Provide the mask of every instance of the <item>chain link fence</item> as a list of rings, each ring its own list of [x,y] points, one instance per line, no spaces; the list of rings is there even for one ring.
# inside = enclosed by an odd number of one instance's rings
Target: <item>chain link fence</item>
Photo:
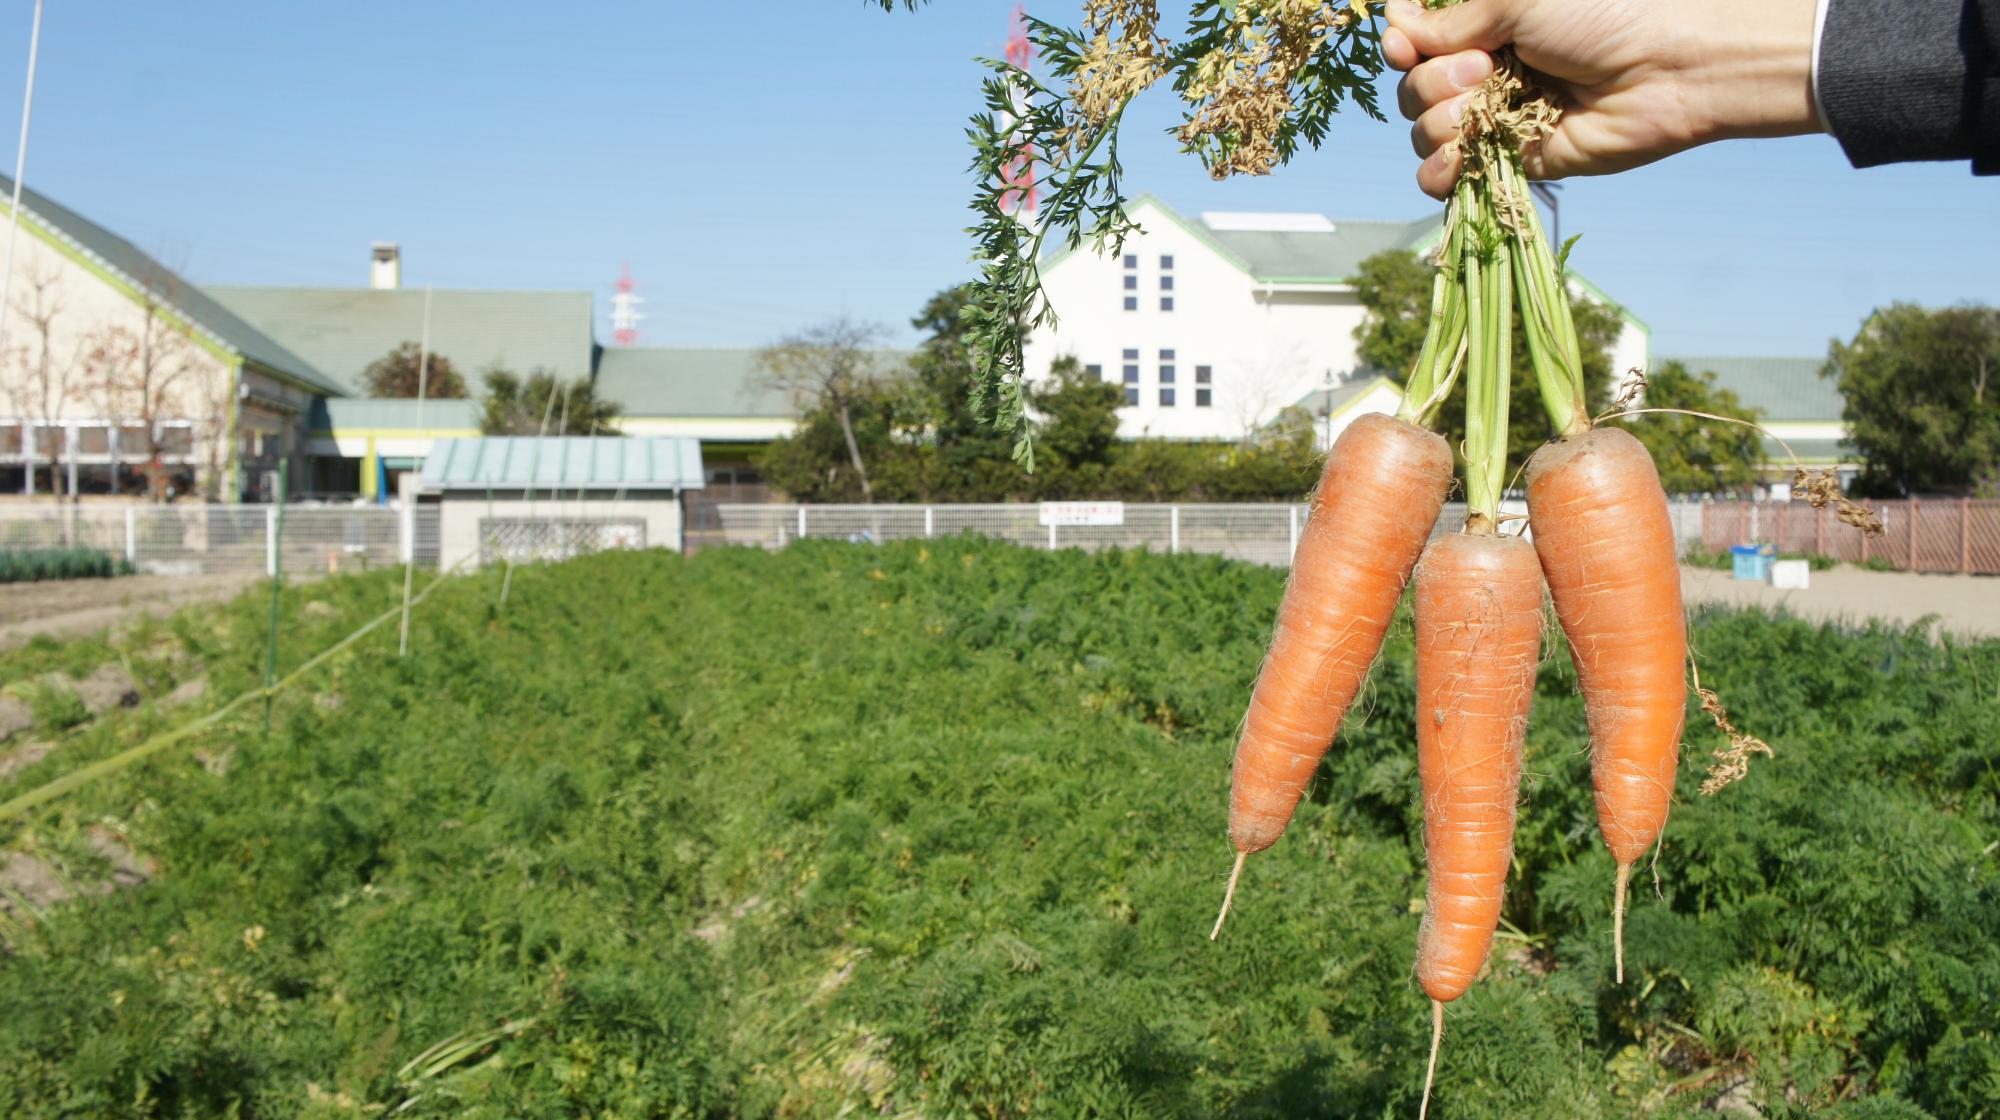
[[[277,532],[278,507],[253,505],[51,505],[0,507],[0,550],[86,547],[126,558],[140,573],[168,575],[226,574],[269,575],[281,569],[288,574],[327,574],[364,571],[399,565],[412,553],[419,567],[435,568],[438,551],[438,510],[434,507],[289,506],[284,511],[283,532]]]
[[[1113,547],[1208,554],[1276,566],[1288,565],[1310,511],[1305,504],[1119,504],[1115,524],[1061,524],[1040,505],[1023,503],[979,505],[814,505],[717,503],[690,519],[689,548],[725,545],[778,548],[796,539],[833,539],[860,543],[944,537],[968,532],[1029,547],[1099,549]],[[1669,505],[1682,554],[1703,543],[1702,502],[1674,502]],[[1433,535],[1455,532],[1463,528],[1467,508],[1460,502],[1445,505]],[[1504,513],[1525,514],[1525,505],[1513,501],[1503,505]]]
[[[1884,534],[1872,538],[1841,522],[1833,509],[1815,509],[1805,502],[1716,502],[1705,505],[1701,541],[1709,551],[1723,551],[1735,545],[1764,544],[1783,552],[1814,554],[1852,563],[1884,565],[1906,571],[2000,574],[2000,501],[1959,498],[1916,499],[1867,503],[1883,521]]]

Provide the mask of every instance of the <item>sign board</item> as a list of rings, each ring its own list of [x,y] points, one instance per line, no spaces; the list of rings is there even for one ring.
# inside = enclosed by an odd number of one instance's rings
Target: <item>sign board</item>
[[[1039,509],[1039,523],[1044,527],[1063,526],[1122,526],[1124,522],[1124,503],[1120,501],[1098,501],[1094,502],[1041,502]]]

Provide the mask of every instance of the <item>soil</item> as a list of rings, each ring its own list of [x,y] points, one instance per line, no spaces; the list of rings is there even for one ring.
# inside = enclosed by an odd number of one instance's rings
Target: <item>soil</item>
[[[1808,590],[1781,590],[1764,583],[1733,580],[1729,571],[1683,567],[1682,588],[1687,604],[1714,602],[1745,606],[1782,607],[1794,615],[1819,621],[1843,620],[1853,622],[1874,618],[1905,624],[1932,618],[1934,631],[1972,637],[2000,637],[2000,577],[1874,571],[1844,565],[1810,573]]]
[[[0,649],[13,648],[43,634],[58,638],[72,637],[104,630],[142,616],[163,616],[188,605],[231,598],[259,581],[259,577],[240,574],[218,575],[141,575],[108,579],[45,581],[0,585]]]

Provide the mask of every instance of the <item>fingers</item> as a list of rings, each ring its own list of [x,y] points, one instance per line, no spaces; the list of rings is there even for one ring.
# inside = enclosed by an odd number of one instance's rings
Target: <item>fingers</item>
[[[1440,147],[1458,137],[1462,118],[1469,98],[1468,94],[1461,94],[1453,99],[1431,107],[1420,115],[1411,129],[1412,145],[1418,156],[1427,158]]]
[[[1420,57],[1436,57],[1468,50],[1494,51],[1512,39],[1516,0],[1480,0],[1435,10],[1424,8],[1413,0],[1392,0],[1386,5],[1390,30],[1385,32],[1382,43],[1386,59],[1398,69],[1407,69]],[[1393,54],[1390,41],[1396,41]]]
[[[1439,146],[1420,164],[1417,174],[1418,185],[1427,194],[1440,200],[1448,199],[1462,171],[1462,160],[1457,143],[1453,141]]]
[[[1406,119],[1415,120],[1429,108],[1477,86],[1494,72],[1493,57],[1484,51],[1474,50],[1426,60],[1412,68],[1399,83],[1397,93],[1399,106]]]

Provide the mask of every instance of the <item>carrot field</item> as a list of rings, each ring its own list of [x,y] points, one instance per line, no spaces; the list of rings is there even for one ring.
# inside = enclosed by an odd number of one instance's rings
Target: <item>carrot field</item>
[[[393,627],[367,637],[277,699],[268,740],[255,704],[173,748],[0,825],[0,871],[34,859],[74,887],[61,902],[0,901],[0,1116],[1413,1117],[1431,1028],[1412,958],[1425,895],[1409,621],[1403,614],[1290,831],[1249,863],[1220,941],[1207,940],[1233,854],[1225,829],[1235,733],[1284,588],[1282,571],[1201,556],[1033,551],[966,538],[876,546],[803,541],[780,552],[618,553],[515,571],[503,604],[500,572],[448,579],[419,610],[402,660]],[[1776,751],[1715,798],[1698,794],[1709,752],[1727,742],[1691,711],[1676,800],[1658,858],[1635,869],[1623,986],[1611,982],[1611,857],[1596,837],[1582,701],[1558,632],[1545,636],[1501,933],[1486,977],[1453,1005],[1431,1114],[1473,1118],[1743,1115],[1889,1120],[2000,1117],[2000,642],[1935,644],[1921,631],[1842,628],[1753,613],[1698,613],[1690,639],[1705,684]],[[126,665],[148,700],[62,732],[53,751],[0,777],[0,803],[198,716],[262,682],[267,600],[257,594],[101,638],[0,653],[0,681]],[[399,573],[330,579],[284,590],[281,673],[397,603]],[[206,696],[175,707],[160,698],[199,677]],[[126,853],[142,873],[118,879],[107,853]]]

